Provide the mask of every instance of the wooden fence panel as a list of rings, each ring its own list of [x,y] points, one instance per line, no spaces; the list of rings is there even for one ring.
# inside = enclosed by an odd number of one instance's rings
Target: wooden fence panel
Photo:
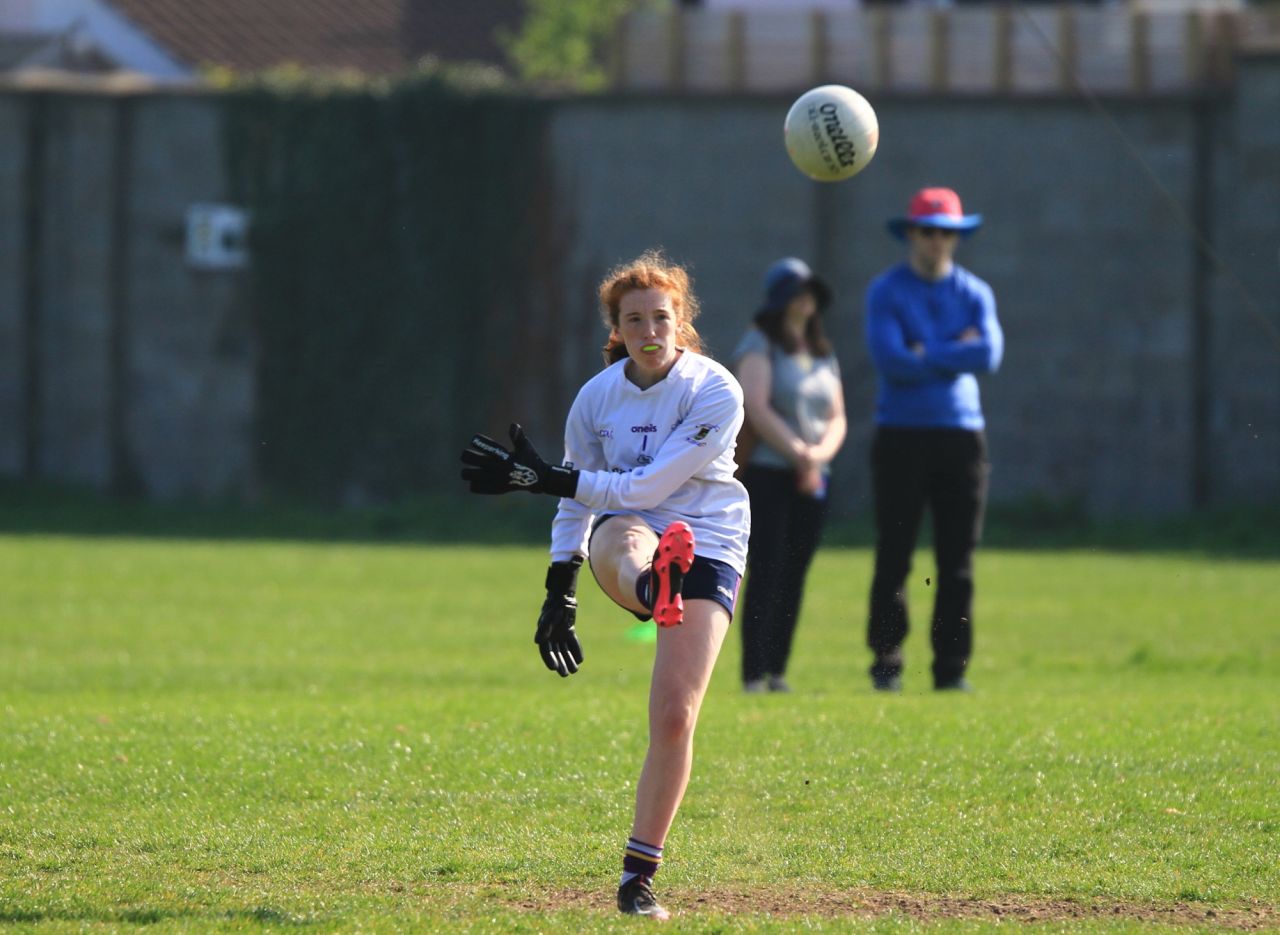
[[[1079,65],[1079,77],[1082,85],[1094,92],[1117,92],[1129,89],[1132,77],[1130,53],[1132,47],[1131,18],[1127,10],[1108,8],[1088,8],[1077,11],[1077,26],[1080,52]]]
[[[629,16],[624,18],[621,33],[622,50],[614,53],[620,63],[620,87],[627,90],[644,91],[664,90],[668,85],[668,55],[667,42],[668,22],[665,17],[645,16]]]
[[[764,92],[799,90],[821,83],[840,82],[867,90],[915,93],[985,93],[1052,94],[1072,91],[1078,84],[1097,93],[1177,93],[1230,80],[1234,53],[1238,45],[1259,41],[1280,42],[1280,10],[1150,10],[1131,6],[1000,5],[939,8],[925,5],[873,6],[845,10],[791,11],[775,8],[740,10],[701,8],[630,14],[618,28],[613,56],[615,87],[623,91]]]
[[[827,37],[826,52],[827,80],[856,87],[869,87],[876,83],[877,68],[876,63],[875,33],[872,14],[864,10],[827,12],[825,19]]]
[[[997,20],[985,10],[968,8],[959,8],[951,12],[950,40],[958,50],[964,50],[962,54],[956,51],[949,56],[950,69],[949,76],[950,90],[961,92],[979,92],[989,90],[994,84],[994,65],[996,60]]]
[[[924,6],[910,6],[890,11],[891,27],[889,33],[888,53],[893,63],[893,76],[892,87],[896,90],[923,92],[931,89],[929,66],[930,54],[930,44],[929,40],[933,8]]]
[[[1023,93],[1044,93],[1062,90],[1062,19],[1057,8],[1050,6],[1025,7],[1020,14],[1011,16],[1011,88]]]
[[[735,21],[733,17],[712,15],[712,10],[693,9],[683,12],[685,29],[683,70],[685,86],[690,91],[715,91],[733,87],[732,64],[732,44],[730,40],[730,29]]]
[[[814,67],[812,60],[813,44],[810,16],[770,10],[749,13],[745,18],[745,60],[747,64],[744,85],[747,90],[766,91],[789,87],[807,87],[813,84]]]

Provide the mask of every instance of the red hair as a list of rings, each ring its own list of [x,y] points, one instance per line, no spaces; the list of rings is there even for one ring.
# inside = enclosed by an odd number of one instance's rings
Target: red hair
[[[619,332],[620,301],[626,293],[636,290],[657,289],[671,296],[673,308],[677,315],[677,347],[697,353],[703,353],[702,340],[691,323],[701,310],[692,288],[692,280],[686,269],[666,258],[660,250],[648,250],[632,261],[614,267],[605,277],[598,288],[604,322],[610,329],[610,336],[603,349],[606,366],[628,356],[625,344]]]

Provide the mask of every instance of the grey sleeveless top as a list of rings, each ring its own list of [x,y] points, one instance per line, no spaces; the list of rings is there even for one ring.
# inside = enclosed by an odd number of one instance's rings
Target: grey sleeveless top
[[[810,444],[819,442],[827,430],[834,399],[842,392],[839,367],[835,357],[819,358],[807,353],[788,354],[774,344],[756,327],[752,327],[745,334],[731,357],[735,369],[745,355],[752,353],[762,353],[770,359],[772,371],[770,405],[799,438]],[[748,464],[790,469],[790,461],[761,439],[750,456]]]

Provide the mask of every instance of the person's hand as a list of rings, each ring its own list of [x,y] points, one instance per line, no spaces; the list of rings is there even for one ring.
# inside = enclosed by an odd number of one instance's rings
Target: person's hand
[[[817,464],[813,456],[813,447],[796,438],[792,444],[792,460],[797,474],[804,474],[815,468]]]
[[[957,338],[958,341],[969,341],[981,339],[981,332],[976,326],[969,326],[960,333]]]
[[[919,341],[908,345],[908,350],[915,356],[918,358],[923,358],[925,354],[925,345]]]
[[[576,556],[569,561],[553,562],[548,569],[546,580],[546,596],[539,617],[534,639],[546,667],[564,677],[576,672],[583,660],[583,654],[575,632],[577,602],[575,597],[577,577],[583,558]]]
[[[824,485],[824,478],[820,467],[816,463],[811,465],[806,469],[797,471],[797,491],[804,495],[814,497],[820,494]]]
[[[462,479],[468,481],[470,492],[482,494],[503,494],[516,490],[572,498],[577,488],[579,472],[569,467],[549,464],[539,454],[527,437],[519,424],[513,423],[508,430],[514,450],[509,450],[499,442],[483,434],[475,434],[461,456],[461,461],[466,465],[461,472]]]

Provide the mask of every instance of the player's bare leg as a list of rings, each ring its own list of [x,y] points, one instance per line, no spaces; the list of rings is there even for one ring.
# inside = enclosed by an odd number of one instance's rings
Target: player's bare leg
[[[730,623],[729,611],[715,601],[692,598],[684,603],[683,625],[659,628],[649,701],[650,745],[638,786],[634,836],[660,850],[687,785],[692,757],[692,738],[701,703]],[[602,589],[617,603],[638,613],[649,612],[637,593],[637,580],[648,574],[659,538],[638,516],[625,514],[612,517],[598,527],[591,540],[591,567]]]
[[[623,878],[618,895],[619,910],[662,920],[670,917],[651,892],[651,882],[661,861],[663,844],[687,787],[692,763],[692,742],[698,714],[730,622],[729,612],[714,600],[690,599],[682,607],[668,595],[648,594],[650,604],[659,596],[668,620],[684,619],[680,625],[659,627],[649,700],[649,747],[637,787],[635,820],[625,853]],[[601,587],[617,603],[640,614],[651,610],[641,599],[641,591],[678,585],[679,573],[692,559],[693,537],[685,523],[673,524],[660,539],[638,516],[620,514],[599,525],[591,541],[591,567]],[[661,542],[667,550],[658,560],[660,573],[649,580],[650,571]]]
[[[651,887],[653,876],[661,862],[663,845],[689,782],[693,752],[693,737],[699,712],[717,658],[729,626],[729,613],[719,603],[704,599],[689,599],[685,604],[683,625],[659,628],[649,701],[650,743],[637,788],[635,818],[624,861],[623,881],[618,894],[619,910],[664,921],[670,913],[657,902]]]
[[[641,601],[636,589],[636,583],[642,574],[648,573],[659,538],[640,517],[630,514],[620,514],[610,518],[598,527],[592,537],[590,549],[590,567],[600,586],[613,601],[634,612],[645,614],[650,610]]]
[[[688,783],[692,759],[694,731],[702,702],[730,623],[729,612],[717,602],[704,599],[692,599],[685,602],[685,620],[681,626],[659,629],[649,702],[650,739],[648,751],[637,789],[637,804],[632,835],[660,846],[665,840]]]

